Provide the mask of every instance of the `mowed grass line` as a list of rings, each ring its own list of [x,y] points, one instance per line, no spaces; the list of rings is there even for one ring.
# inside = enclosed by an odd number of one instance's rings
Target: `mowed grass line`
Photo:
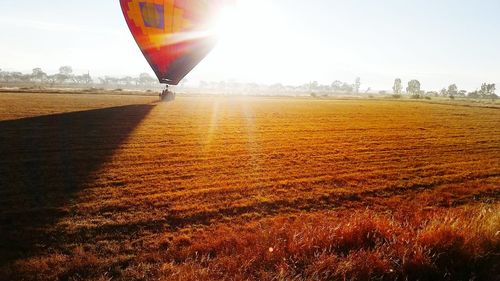
[[[41,234],[52,238],[32,247],[30,253],[5,269],[30,279],[34,271],[24,271],[26,264],[31,264],[46,276],[42,263],[60,269],[55,276],[68,278],[80,275],[92,279],[109,275],[127,280],[135,275],[153,279],[161,278],[157,274],[183,274],[183,270],[194,270],[192,266],[185,267],[182,260],[172,260],[173,271],[158,271],[158,267],[169,263],[169,255],[162,250],[164,239],[184,237],[190,241],[195,234],[213,225],[232,227],[276,219],[304,213],[312,213],[336,210],[373,208],[377,212],[394,211],[411,202],[415,212],[428,208],[439,210],[481,203],[493,204],[499,200],[500,172],[500,119],[498,109],[387,101],[354,100],[350,101],[318,101],[284,98],[231,98],[181,97],[175,103],[157,104],[111,155],[88,176],[72,199],[55,209],[61,213],[55,222],[39,230]],[[112,103],[114,97],[93,98],[67,96],[67,111],[85,106],[91,108]],[[24,213],[23,209],[13,210],[9,203],[17,197],[31,196],[15,190],[0,190],[5,196],[2,212]],[[10,96],[3,103],[14,118],[21,115],[19,108],[24,98]],[[37,95],[37,107],[40,112],[56,110],[50,102],[58,97]],[[76,268],[67,262],[78,257],[84,265],[94,264],[94,268]],[[106,134],[95,142],[95,148],[104,147]],[[146,101],[132,96],[130,101],[120,97],[119,103]],[[195,266],[197,270],[206,270],[203,263]],[[51,154],[52,150],[41,150],[42,155]],[[149,253],[153,256],[145,260],[141,257]],[[8,110],[1,118],[9,119]],[[107,257],[110,253],[116,256],[114,260]]]

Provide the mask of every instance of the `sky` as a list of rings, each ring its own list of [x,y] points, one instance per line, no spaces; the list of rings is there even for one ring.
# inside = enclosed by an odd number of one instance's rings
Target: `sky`
[[[421,81],[423,90],[438,90],[455,82],[460,89],[474,90],[484,82],[500,84],[500,1],[496,0],[377,0],[239,0],[238,5],[220,18],[220,40],[215,48],[186,78],[189,84],[195,84],[202,80],[207,81],[229,80],[267,84],[279,83],[297,85],[315,81],[327,85],[336,80],[351,82],[360,76],[363,88],[390,90],[395,78],[402,78],[405,83],[413,78]],[[135,43],[125,23],[118,0],[94,0],[78,1],[56,0],[47,1],[31,0],[1,0],[0,5],[0,69],[29,72],[36,67],[42,67],[46,72],[55,73],[61,65],[71,65],[77,74],[89,71],[93,75],[135,76],[143,72],[153,73]]]

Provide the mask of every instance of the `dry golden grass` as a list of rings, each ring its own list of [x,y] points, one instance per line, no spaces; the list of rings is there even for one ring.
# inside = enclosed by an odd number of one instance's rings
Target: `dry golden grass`
[[[499,275],[500,117],[499,109],[417,102],[365,100],[323,101],[280,98],[225,98],[185,97],[168,104],[152,104],[154,98],[107,96],[1,94],[0,99],[0,191],[0,279],[45,280],[156,280],[374,280],[495,280]]]
[[[438,280],[442,279],[461,280],[493,280],[498,277],[500,242],[498,231],[500,223],[500,205],[490,206],[479,206],[449,210],[419,211],[415,213],[401,210],[391,214],[380,214],[371,210],[356,211],[324,212],[285,217],[281,216],[242,226],[232,226],[220,225],[188,237],[174,237],[166,242],[166,259],[159,275],[166,279],[191,280],[379,280],[391,280],[406,278],[413,280]]]

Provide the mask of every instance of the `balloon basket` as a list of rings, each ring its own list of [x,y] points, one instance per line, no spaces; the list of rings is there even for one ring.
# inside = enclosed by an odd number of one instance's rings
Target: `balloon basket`
[[[166,89],[161,92],[159,96],[160,102],[167,102],[174,101],[176,96],[177,95],[173,92]]]

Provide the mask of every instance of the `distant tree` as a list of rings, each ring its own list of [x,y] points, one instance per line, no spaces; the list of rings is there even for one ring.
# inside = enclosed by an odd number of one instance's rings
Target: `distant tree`
[[[130,85],[133,83],[133,78],[129,76],[125,76],[125,77],[119,79],[119,83],[122,84],[129,86]]]
[[[490,95],[495,95],[496,89],[496,84],[489,84],[488,91]]]
[[[59,72],[57,75],[56,79],[58,83],[63,83],[70,79],[74,80],[73,79],[73,70],[71,66],[62,66],[59,68]]]
[[[452,84],[451,86],[450,84],[447,90],[447,96],[449,97],[453,97],[457,96],[458,92],[458,88],[456,84]]]
[[[47,74],[40,68],[34,68],[32,71],[32,79],[38,82],[42,82],[47,78]]]
[[[477,91],[469,92],[467,95],[468,98],[472,98],[477,99],[481,97],[481,94],[480,96],[479,91],[475,90]]]
[[[350,84],[346,83],[343,83],[341,87],[341,91],[348,93],[352,93],[354,90],[354,86]]]
[[[115,77],[109,76],[105,76],[104,78],[105,84],[115,85],[119,84],[119,79]]]
[[[89,73],[85,74],[74,76],[74,79],[76,83],[81,84],[89,84],[93,82],[93,80]]]
[[[69,76],[61,73],[57,73],[59,74],[55,74],[54,77],[55,81],[60,84],[65,83],[69,78]]]
[[[48,75],[46,79],[48,83],[49,82],[52,85],[56,83],[57,82],[57,78],[58,74],[54,74],[52,75]]]
[[[22,81],[23,74],[20,72],[11,72],[10,74],[10,78],[14,81]]]
[[[495,95],[496,88],[496,84],[491,84],[483,83],[479,92],[479,93],[483,98],[487,98],[491,96]]]
[[[412,80],[408,82],[408,86],[406,89],[406,90],[410,95],[415,96],[419,96],[421,91],[421,85],[419,81],[417,80]]]
[[[310,82],[309,85],[309,89],[310,91],[314,91],[318,89],[319,85],[318,81],[312,81],[314,82]]]
[[[446,88],[442,88],[440,92],[440,96],[445,97],[448,95],[448,92]]]
[[[325,92],[330,92],[331,89],[329,85],[320,85],[319,88],[320,91]],[[285,88],[286,88],[286,86],[282,86]]]
[[[141,73],[139,76],[139,83],[143,85],[150,85],[154,83],[155,81],[155,80],[150,74],[146,73]]]
[[[10,82],[13,78],[12,73],[10,72],[3,72],[3,81],[8,82]]]
[[[23,74],[20,76],[20,80],[23,82],[30,82],[32,79],[32,75],[30,74]]]
[[[403,87],[402,86],[402,80],[400,78],[396,78],[398,79],[395,79],[394,84],[392,90],[393,88],[393,93],[397,95],[400,95],[402,91]]]
[[[73,72],[73,70],[71,66],[61,66],[59,69],[59,73],[64,75],[68,75],[68,76],[72,74]]]
[[[138,77],[132,77],[132,78],[131,82],[135,85],[139,85],[140,84],[139,79]]]
[[[358,94],[360,90],[361,84],[361,78],[359,77],[357,77],[354,84],[354,90],[356,94]]]
[[[464,90],[460,90],[459,92],[458,90],[457,96],[461,97],[465,97],[467,93],[468,92]]]
[[[344,83],[338,80],[335,80],[331,85],[332,90],[335,91],[340,91],[342,87],[343,84]]]
[[[0,69],[0,81],[5,81],[6,83],[6,80],[7,72],[2,71],[2,69]]]
[[[90,73],[86,73],[88,74],[84,74],[82,75],[83,81],[86,84],[91,84],[93,81],[92,76],[91,78]]]
[[[274,84],[270,86],[269,87],[270,90],[275,92],[279,92],[284,90],[285,88],[281,83],[278,83]]]
[[[82,75],[75,75],[73,78],[73,80],[76,82],[74,83],[80,84],[84,84]]]
[[[480,96],[483,97],[487,95],[488,93],[488,84],[484,83],[481,86],[480,90],[479,91]]]

